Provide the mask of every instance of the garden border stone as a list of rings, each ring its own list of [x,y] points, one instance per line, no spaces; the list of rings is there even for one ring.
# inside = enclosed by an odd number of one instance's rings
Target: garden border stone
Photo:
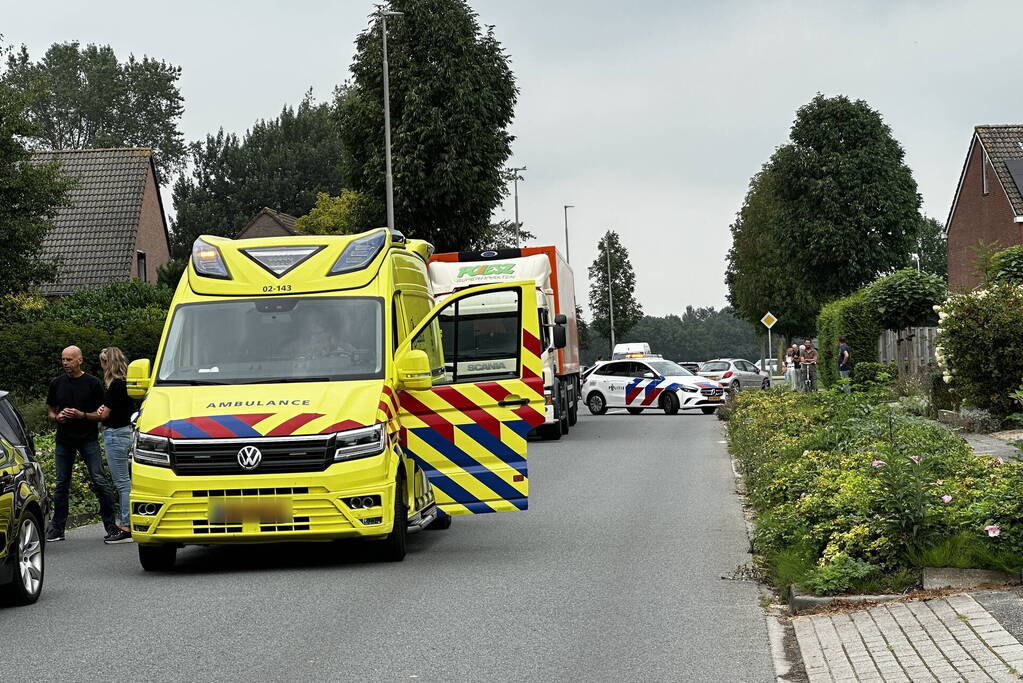
[[[854,604],[875,603],[895,601],[905,598],[906,594],[852,595],[818,596],[803,593],[794,585],[790,585],[789,590],[789,608],[790,614],[794,615],[840,604]]]
[[[1019,572],[978,569],[938,568],[923,568],[922,584],[924,590],[931,590],[947,588],[958,588],[967,589],[990,585],[1018,585],[1023,583],[1023,575]]]

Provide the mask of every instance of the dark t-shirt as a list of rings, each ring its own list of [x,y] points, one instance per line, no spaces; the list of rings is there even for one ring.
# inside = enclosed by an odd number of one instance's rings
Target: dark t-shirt
[[[94,412],[103,403],[104,391],[101,381],[92,375],[86,374],[73,378],[65,374],[53,379],[49,386],[47,402],[58,413],[65,408],[72,408],[86,412]],[[62,423],[57,422],[56,440],[65,443],[70,442],[79,443],[98,439],[98,423],[84,418],[78,419],[69,419]]]
[[[103,403],[111,410],[107,419],[102,422],[104,426],[110,428],[120,428],[130,425],[130,418],[134,408],[134,403],[127,393],[126,388],[126,383],[124,379],[114,379],[107,388]]]
[[[842,371],[847,371],[851,370],[851,353],[848,345],[842,344],[839,348],[838,360],[839,370]],[[850,354],[847,357],[846,354]]]

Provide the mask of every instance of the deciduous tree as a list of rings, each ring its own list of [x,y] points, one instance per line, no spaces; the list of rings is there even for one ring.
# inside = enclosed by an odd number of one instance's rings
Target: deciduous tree
[[[513,116],[517,92],[508,57],[491,27],[481,27],[477,16],[464,0],[394,0],[389,7],[406,14],[388,21],[388,38],[394,191],[395,227],[410,236],[429,240],[441,251],[454,251],[477,241],[489,228],[491,215],[507,192],[502,170],[509,156],[512,137],[507,129]],[[386,224],[382,70],[380,25],[376,20],[356,38],[356,54],[351,68],[354,78],[338,91],[337,104],[345,155],[346,180],[375,206],[374,222]]]
[[[598,243],[598,255],[588,270],[590,283],[589,298],[589,307],[592,318],[590,325],[592,330],[601,337],[610,338],[611,325],[609,312],[613,310],[613,319],[616,341],[620,341],[643,317],[642,307],[635,297],[635,275],[627,250],[621,243],[619,235],[613,231],[608,231]],[[608,273],[608,258],[610,262],[610,286],[614,308],[609,307],[608,294],[609,282]]]
[[[38,63],[32,61],[25,46],[8,55],[1,81],[28,96],[28,119],[37,126],[29,139],[36,148],[67,149],[98,147],[136,146],[153,148],[158,171],[166,178],[183,166],[186,156],[186,148],[178,126],[184,107],[178,84],[182,69],[164,61],[144,56],[140,61],[131,54],[126,62],[119,62],[111,47],[90,44],[83,48],[75,41],[53,44]]]
[[[52,279],[56,271],[56,264],[44,259],[42,246],[45,235],[53,226],[52,221],[59,206],[65,203],[70,183],[56,164],[38,164],[30,162],[30,153],[22,142],[36,133],[36,129],[29,119],[26,95],[0,83],[0,274],[0,295],[17,293]]]

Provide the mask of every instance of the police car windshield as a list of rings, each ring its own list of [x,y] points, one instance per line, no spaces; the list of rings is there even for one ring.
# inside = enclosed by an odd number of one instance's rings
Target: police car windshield
[[[383,377],[383,309],[380,299],[360,297],[310,297],[306,298],[223,301],[181,305],[175,310],[157,375],[157,383],[177,384],[190,383],[233,384],[364,379]]]
[[[662,376],[668,377],[671,376],[690,376],[694,374],[674,362],[663,360],[645,362],[656,372]]]

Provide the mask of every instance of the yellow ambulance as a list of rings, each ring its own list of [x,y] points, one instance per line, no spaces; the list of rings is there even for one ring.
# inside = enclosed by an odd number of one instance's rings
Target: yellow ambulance
[[[128,370],[129,395],[143,399],[132,445],[131,527],[144,570],[170,570],[182,545],[330,540],[349,537],[377,539],[381,558],[398,562],[405,556],[406,534],[428,527],[447,528],[453,515],[522,510],[528,505],[526,434],[544,421],[541,337],[532,281],[467,288],[435,303],[426,265],[433,247],[384,228],[352,236],[302,236],[240,240],[203,236],[195,242],[187,271],[177,286],[156,358],[133,361]]]

